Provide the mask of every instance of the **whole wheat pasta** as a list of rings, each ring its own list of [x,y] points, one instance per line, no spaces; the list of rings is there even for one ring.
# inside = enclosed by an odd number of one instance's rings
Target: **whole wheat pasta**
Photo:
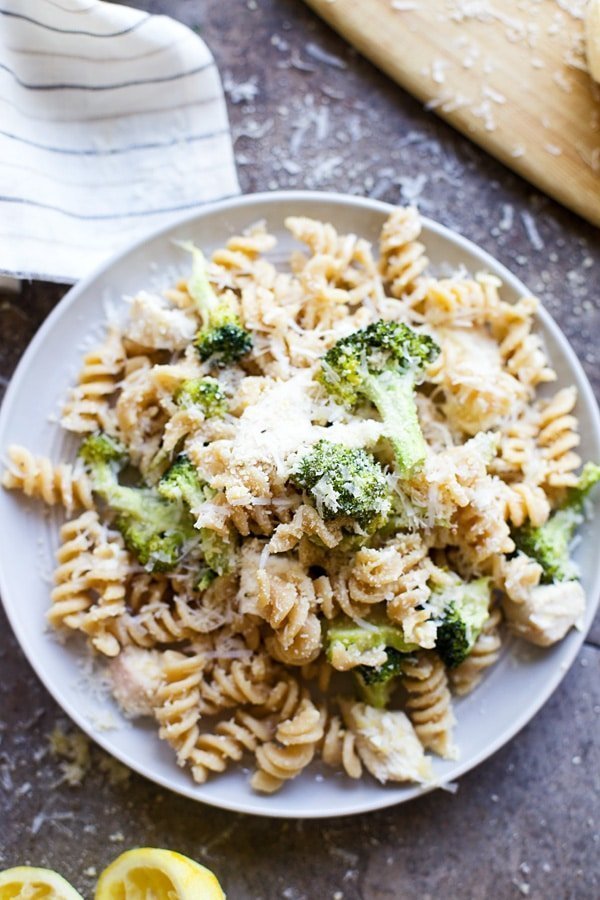
[[[111,401],[125,367],[125,354],[120,330],[115,326],[111,326],[104,342],[85,355],[78,380],[78,385],[70,391],[67,401],[62,411],[61,423],[66,429],[79,433],[94,432],[98,427],[107,430],[114,429],[114,420],[111,408]]]
[[[280,788],[283,782],[297,777],[312,761],[319,741],[322,739],[325,715],[308,697],[303,697],[294,713],[291,717],[280,722],[275,733],[275,740],[259,746],[256,751],[257,770],[252,777],[251,784],[256,790],[267,793],[271,793]]]
[[[418,240],[421,233],[421,224],[418,212],[414,207],[398,208],[388,219],[383,226],[380,238],[380,271],[383,281],[388,284],[392,297],[400,298],[407,294],[410,295],[416,286],[417,281],[428,265],[425,248]]]
[[[326,764],[333,767],[342,769],[351,778],[357,779],[361,777],[363,770],[362,764],[356,750],[356,739],[354,733],[349,729],[345,728],[340,717],[336,715],[329,718],[323,737],[320,752],[321,757]]]
[[[11,490],[20,490],[27,496],[38,499],[51,506],[58,504],[62,505],[68,514],[80,507],[91,509],[93,504],[91,483],[81,467],[67,463],[55,465],[46,457],[33,455],[29,450],[19,445],[11,445],[8,449],[9,463],[2,476],[2,486]]]
[[[444,758],[455,758],[457,754],[452,737],[452,729],[455,721],[451,706],[451,700],[446,672],[440,660],[432,655],[422,654],[413,662],[406,662],[403,683],[408,695],[406,706],[409,715],[415,727],[416,732],[423,745]]]
[[[350,778],[422,783],[433,779],[429,752],[454,759],[452,695],[473,691],[491,666],[501,660],[505,629],[543,647],[555,642],[580,621],[584,594],[567,551],[554,569],[538,530],[561,523],[561,507],[572,504],[575,525],[582,516],[579,443],[576,388],[548,392],[555,373],[535,324],[538,301],[528,295],[510,304],[498,277],[462,270],[437,278],[429,267],[417,209],[395,209],[383,224],[376,243],[311,217],[290,215],[285,223],[298,247],[284,268],[269,258],[276,241],[261,222],[206,255],[189,244],[189,273],[164,291],[140,289],[127,304],[127,320],[109,325],[104,343],[85,355],[80,376],[66,399],[61,425],[82,438],[76,459],[50,461],[43,446],[31,450],[16,443],[7,449],[3,487],[65,510],[47,620],[63,636],[81,639],[103,661],[114,696],[127,716],[153,715],[162,738],[198,784],[245,760],[256,763],[251,786],[266,794],[283,788],[317,758]],[[593,465],[584,472],[589,486],[598,476]]]

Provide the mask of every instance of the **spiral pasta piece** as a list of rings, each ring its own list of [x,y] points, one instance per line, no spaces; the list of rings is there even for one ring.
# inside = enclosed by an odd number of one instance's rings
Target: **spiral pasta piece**
[[[285,781],[295,778],[308,766],[314,757],[317,745],[323,736],[325,713],[318,709],[306,695],[300,702],[296,711],[292,717],[281,722],[276,729],[275,740],[259,746],[256,751],[257,769],[251,779],[251,785],[255,790],[265,793],[272,793],[280,788]]]
[[[48,621],[55,628],[78,629],[83,616],[94,601],[89,589],[88,575],[93,565],[92,551],[95,542],[101,539],[102,529],[98,514],[91,510],[84,513],[74,520],[66,522],[60,529],[60,545],[56,553],[57,567],[54,573],[54,587],[51,593],[51,606],[47,614]]]
[[[452,425],[470,435],[475,435],[500,425],[518,410],[527,398],[527,389],[514,375],[506,371],[498,344],[487,332],[486,327],[452,327],[440,328],[438,333],[442,350],[441,354],[428,371],[428,379],[439,385],[443,400],[442,408],[447,419]]]
[[[295,238],[303,242],[310,248],[312,255],[306,260],[300,253],[294,256],[292,262],[301,290],[301,306],[298,321],[302,328],[326,332],[335,329],[336,323],[348,318],[352,309],[368,299],[376,303],[381,291],[377,276],[377,269],[369,242],[352,234],[340,235],[332,225],[305,217],[290,217],[284,222]],[[367,323],[366,319],[363,323],[356,321],[356,327]]]
[[[164,428],[169,417],[161,404],[161,391],[154,379],[150,377],[145,367],[140,367],[131,372],[122,382],[121,390],[115,405],[115,414],[120,434],[127,447],[131,461],[144,472],[155,458],[161,445]]]
[[[535,418],[530,409],[525,409],[514,419],[502,425],[499,431],[497,452],[489,467],[491,473],[500,477],[511,485],[515,482],[525,481],[534,484],[540,484],[545,476],[545,465],[540,456],[536,443],[536,436],[539,430]]]
[[[548,364],[541,337],[532,332],[533,316],[540,304],[535,297],[528,296],[521,298],[515,305],[501,304],[504,315],[496,320],[492,332],[499,341],[500,353],[507,371],[514,376],[524,385],[532,389],[543,383],[556,380],[556,373]]]
[[[361,777],[363,769],[361,761],[356,749],[356,738],[352,730],[345,728],[339,715],[328,718],[320,750],[321,757],[326,764],[335,768],[342,769],[350,778],[357,779]]]
[[[272,680],[269,692],[263,703],[258,705],[258,709],[262,715],[274,714],[278,722],[289,719],[294,713],[304,693],[299,681],[293,674],[283,668],[276,671]]]
[[[161,573],[138,572],[128,580],[127,602],[128,608],[132,613],[136,613],[143,607],[155,607],[170,596],[170,583],[168,577]]]
[[[302,666],[302,676],[305,681],[315,681],[320,692],[326,693],[329,687],[333,671],[332,667],[326,659],[322,658],[316,660]]]
[[[421,536],[415,534],[405,536],[394,541],[393,545],[400,558],[401,569],[398,573],[393,592],[393,596],[387,601],[387,613],[391,620],[404,623],[406,632],[406,617],[414,613],[416,607],[422,606],[427,600],[431,593],[428,583],[432,570],[427,547]],[[427,620],[427,615],[419,617],[422,623]]]
[[[92,552],[92,563],[87,579],[87,586],[97,597],[94,603],[81,617],[79,627],[90,638],[92,646],[103,655],[110,657],[117,656],[120,650],[120,645],[111,632],[111,626],[120,619],[125,610],[126,581],[131,565],[131,561],[120,534],[115,533],[110,535],[103,535]]]
[[[506,517],[515,527],[519,527],[528,521],[535,527],[542,525],[546,522],[550,514],[550,504],[545,492],[540,486],[523,482],[506,485]]]
[[[291,522],[278,525],[269,544],[270,553],[276,554],[286,552],[296,547],[304,537],[315,537],[329,549],[334,548],[342,539],[341,529],[325,523],[314,507],[303,504],[295,512]]]
[[[545,483],[551,488],[562,488],[575,485],[578,481],[575,471],[581,463],[581,457],[574,451],[581,441],[577,430],[578,422],[573,412],[577,402],[577,392],[575,387],[561,389],[552,399],[539,404],[539,430],[536,441],[546,468]]]
[[[404,664],[402,683],[408,695],[406,709],[415,729],[417,735],[424,747],[445,758],[451,759],[456,758],[457,752],[453,742],[452,731],[455,721],[451,703],[451,696],[448,687],[448,679],[444,665],[435,654],[419,654],[413,662],[409,661]]]
[[[453,522],[453,536],[448,537],[447,543],[457,542],[458,546],[457,555],[460,560],[461,568],[468,575],[487,574],[494,565],[494,560],[500,555],[512,553],[516,547],[510,533],[510,529],[505,519],[506,499],[502,484],[489,483],[481,496],[475,495],[471,504],[456,511]]]
[[[418,241],[421,231],[421,224],[418,210],[413,206],[394,210],[383,225],[380,240],[380,271],[383,281],[388,283],[391,295],[399,299],[411,292],[428,264],[424,246]]]
[[[203,681],[200,687],[200,707],[205,714],[210,715],[240,705],[250,705],[258,708],[268,705],[270,693],[276,680],[277,669],[271,658],[263,652],[258,652],[245,659],[223,660],[212,667],[209,677]]]
[[[310,249],[314,257],[323,260],[325,265],[332,267],[333,280],[347,288],[351,288],[357,284],[361,278],[361,272],[370,277],[376,276],[377,269],[372,255],[370,242],[353,234],[340,235],[332,224],[305,217],[290,216],[285,221],[285,226],[296,239],[306,244]],[[306,267],[306,262],[302,261],[302,268]],[[351,269],[352,264],[359,268]]]
[[[11,445],[8,450],[9,463],[2,477],[2,485],[8,489],[21,491],[27,496],[38,499],[51,506],[61,504],[69,515],[77,508],[91,509],[93,505],[92,487],[89,479],[81,468],[67,463],[55,465],[45,456],[35,456],[28,450],[20,445]]]
[[[406,562],[403,554],[398,551],[398,546],[390,545],[381,549],[367,548],[360,549],[353,559],[348,581],[348,588],[350,597],[353,602],[369,605],[392,599],[399,578],[404,574]]]
[[[316,603],[316,598],[313,583],[306,574],[298,570],[294,571],[290,567],[283,573],[272,574],[265,568],[257,572],[258,593],[257,598],[257,613],[268,622],[274,630],[275,634],[269,645],[274,657],[284,662],[301,665],[309,662],[317,657],[321,649],[321,629],[319,621],[313,610]]]
[[[242,710],[238,710],[232,717],[217,724],[213,732],[200,733],[187,759],[194,780],[198,783],[204,783],[211,774],[223,772],[231,762],[240,761],[245,752],[255,752],[259,746],[270,740],[273,736],[275,726],[271,719],[262,719]]]
[[[147,603],[136,612],[126,612],[113,626],[115,638],[122,647],[131,644],[148,648],[162,644],[168,644],[187,639],[209,632],[222,623],[221,619],[216,622],[211,612],[207,612],[202,606],[192,606],[184,596],[176,596],[171,600],[157,600]],[[160,590],[157,586],[152,593],[159,596]]]
[[[461,696],[470,693],[481,681],[487,669],[496,663],[500,655],[501,645],[500,625],[502,617],[499,608],[493,608],[477,639],[471,652],[464,662],[450,672],[450,683],[454,693]]]
[[[178,764],[182,766],[186,763],[199,735],[198,722],[201,714],[200,707],[200,684],[202,683],[207,662],[206,656],[202,653],[187,656],[182,653],[168,650],[162,656],[162,681],[156,693],[156,701],[155,716],[159,724],[159,736],[168,742],[175,750]]]
[[[78,385],[72,389],[62,412],[61,423],[66,429],[79,433],[88,433],[100,429],[107,431],[114,431],[114,419],[111,407],[111,397],[115,392],[124,370],[125,356],[120,330],[115,326],[111,326],[104,342],[84,356],[83,366],[78,379]]]
[[[265,231],[264,227],[258,225],[247,230],[244,234],[232,236],[223,248],[219,248],[213,253],[209,276],[218,289],[229,288],[239,291],[247,284],[254,283],[270,287],[276,278],[276,271],[273,265],[260,257],[275,247],[276,239]]]
[[[474,325],[483,325],[495,320],[501,307],[498,290],[502,283],[497,277],[483,273],[478,275],[473,279],[456,277],[444,279],[436,279],[424,277],[419,281],[407,299],[411,315],[416,321],[425,321],[435,326],[453,326],[468,327]]]

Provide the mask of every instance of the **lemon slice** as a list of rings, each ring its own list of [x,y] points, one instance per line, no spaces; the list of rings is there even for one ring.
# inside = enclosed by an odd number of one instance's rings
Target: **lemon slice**
[[[26,866],[12,868],[0,873],[0,900],[83,900],[82,896],[61,876],[52,870]]]
[[[215,876],[211,871],[192,860],[180,854],[169,850],[150,848],[140,848],[123,853],[101,873],[95,893],[95,900],[225,900],[225,896]]]

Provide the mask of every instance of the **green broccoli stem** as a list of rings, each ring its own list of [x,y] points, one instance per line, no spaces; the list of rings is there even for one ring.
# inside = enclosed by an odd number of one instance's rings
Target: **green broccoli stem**
[[[368,684],[364,680],[359,673],[355,673],[356,683],[360,697],[366,704],[379,709],[386,709],[389,703],[394,689],[396,685],[394,678],[387,681]]]
[[[159,496],[150,488],[131,488],[114,483],[106,488],[98,486],[97,491],[110,508],[118,512],[118,520],[123,523],[130,518],[149,528],[156,527],[156,523],[160,523],[160,531],[165,534],[176,533],[181,535],[182,543],[186,541],[197,541],[198,536],[191,520],[187,517],[179,504],[170,502]]]
[[[183,247],[192,254],[193,261],[192,266],[192,273],[187,283],[188,291],[206,324],[210,319],[211,314],[215,311],[219,303],[218,298],[212,287],[208,278],[206,260],[201,250],[190,243],[185,243]]]
[[[426,443],[421,431],[414,395],[414,379],[411,374],[401,375],[391,371],[385,371],[379,374],[369,374],[365,375],[361,391],[376,407],[384,423],[386,436],[393,446],[395,455],[402,474],[408,474],[423,463],[426,455]]]

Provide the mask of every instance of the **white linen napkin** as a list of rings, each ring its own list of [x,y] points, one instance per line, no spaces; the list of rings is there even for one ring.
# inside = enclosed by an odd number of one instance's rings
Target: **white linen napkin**
[[[185,26],[169,18],[95,0],[2,0],[0,7],[0,274],[69,282],[76,281],[122,245],[206,202],[239,193],[225,103],[218,70],[205,42]]]

